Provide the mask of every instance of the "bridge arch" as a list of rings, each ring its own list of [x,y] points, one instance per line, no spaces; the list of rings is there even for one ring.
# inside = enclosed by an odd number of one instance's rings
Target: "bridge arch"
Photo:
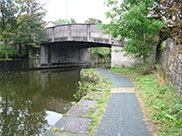
[[[64,25],[60,25],[53,27],[51,27],[47,28],[46,32],[45,37],[47,40],[47,42],[41,44],[41,65],[45,65],[68,64],[91,64],[91,59],[90,48],[95,47],[108,47],[110,48],[114,46],[117,46],[123,48],[124,44],[119,42],[115,39],[112,38],[111,35],[107,34],[103,34],[102,30],[96,25],[94,24],[62,24]]]

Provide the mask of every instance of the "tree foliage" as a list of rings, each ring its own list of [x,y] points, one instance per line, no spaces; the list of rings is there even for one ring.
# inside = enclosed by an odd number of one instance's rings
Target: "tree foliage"
[[[0,43],[0,58],[10,59],[9,58],[9,57],[13,57],[19,54],[18,53],[16,50],[12,50],[11,47]]]
[[[11,44],[17,44],[32,45],[36,45],[40,43],[43,39],[41,37],[44,31],[44,25],[43,18],[45,14],[45,11],[40,3],[35,0],[1,0],[0,3],[0,41],[7,45],[11,42]]]
[[[12,34],[12,33],[16,28],[16,20],[19,15],[20,15],[21,11],[20,10],[16,4],[17,2],[10,0],[1,0],[0,3],[0,41],[2,41],[6,44],[8,44],[12,39],[11,40]],[[15,16],[17,15],[17,17]]]
[[[154,1],[152,0],[122,0],[124,1],[120,2],[117,0],[106,0],[106,4],[110,9],[106,14],[107,17],[111,19],[111,20],[110,24],[106,25],[102,25],[102,27],[106,32],[111,33],[114,38],[119,38],[121,42],[122,41],[127,40],[128,44],[128,45],[124,47],[124,51],[126,51],[126,55],[130,55],[132,57],[136,58],[140,58],[142,57],[144,62],[146,62],[146,58],[149,57],[152,51],[155,44],[154,40],[157,35],[159,31],[163,26],[161,21],[157,20],[151,14],[152,9],[153,11],[154,5]]]
[[[91,24],[94,23],[92,24],[102,23],[102,21],[98,19],[92,18],[88,18],[85,22],[85,23],[89,23]]]
[[[179,43],[181,43],[182,41],[182,1],[180,0],[155,0],[155,4],[156,6],[153,13],[154,13],[155,17],[156,17],[161,20],[165,22],[165,26],[163,30],[162,30],[164,39],[165,38],[169,38],[169,37],[174,39],[175,40]]]
[[[91,48],[91,52],[93,57],[97,57],[101,58],[110,57],[111,55],[111,49],[106,47],[99,47],[95,48]]]
[[[64,24],[76,24],[76,20],[72,18],[70,20],[66,19],[60,19],[56,20],[56,22]]]

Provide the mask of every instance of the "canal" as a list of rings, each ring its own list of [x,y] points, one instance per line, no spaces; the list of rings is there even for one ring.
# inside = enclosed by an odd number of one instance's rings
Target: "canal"
[[[5,136],[30,136],[41,135],[62,117],[62,115],[68,111],[72,104],[70,104],[74,101],[73,94],[76,92],[77,84],[80,79],[80,69],[72,70],[66,70],[68,71],[57,69],[52,70],[48,70],[24,71],[20,71],[0,72],[0,135]]]

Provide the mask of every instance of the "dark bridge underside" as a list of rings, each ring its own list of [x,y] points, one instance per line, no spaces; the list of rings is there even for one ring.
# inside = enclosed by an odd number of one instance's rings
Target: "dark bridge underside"
[[[88,42],[82,42],[68,41],[64,41],[62,42],[53,42],[41,44],[41,65],[44,66],[51,66],[55,67],[55,65],[60,65],[73,64],[90,65],[91,63],[91,57],[90,48],[97,47],[109,47],[110,49],[111,45],[109,44],[96,43]]]
[[[68,47],[68,46],[72,47],[81,48],[85,48],[100,47],[107,47],[111,48],[111,44],[107,44],[99,43],[91,42],[77,41],[63,41],[59,42],[56,42],[42,43],[42,45],[49,46],[47,45],[51,46],[55,46],[53,45]]]

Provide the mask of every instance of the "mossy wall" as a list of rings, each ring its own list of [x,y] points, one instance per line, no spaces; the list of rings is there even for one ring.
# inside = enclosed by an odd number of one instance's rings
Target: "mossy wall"
[[[168,39],[162,43],[161,48],[160,60],[159,63],[166,73],[168,78],[170,81],[178,91],[178,92],[181,97],[182,93],[182,45],[180,44],[177,45],[172,39]]]
[[[29,67],[29,60],[27,59],[20,59],[16,60],[0,60],[0,70],[19,70],[28,69]]]

